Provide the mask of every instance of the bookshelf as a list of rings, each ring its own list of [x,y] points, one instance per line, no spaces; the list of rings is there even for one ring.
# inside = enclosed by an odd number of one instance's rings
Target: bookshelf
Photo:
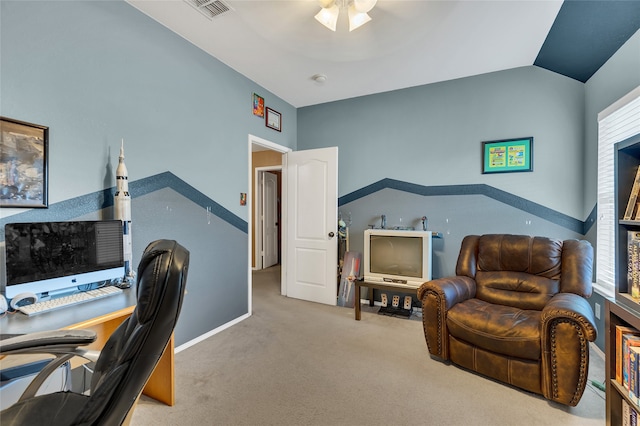
[[[640,412],[640,408],[636,402],[632,400],[627,389],[616,378],[616,360],[623,355],[617,352],[616,343],[616,330],[617,326],[625,326],[633,328],[640,333],[640,312],[634,311],[623,305],[607,300],[605,304],[605,321],[606,333],[605,342],[606,362],[605,366],[606,378],[606,419],[607,425],[620,425],[629,423],[623,422],[623,402],[634,408],[636,412]]]
[[[640,214],[638,206],[640,187],[640,134],[615,144],[614,155],[615,200],[614,205],[616,222],[614,226],[615,242],[615,300],[607,300],[605,304],[605,328],[606,412],[607,425],[621,425],[629,414],[629,407],[640,414],[640,407],[637,399],[630,396],[620,379],[616,379],[616,363],[623,359],[621,347],[616,344],[616,332],[619,327],[629,327],[640,335],[640,298],[631,297],[639,295],[640,279],[640,242],[636,250],[631,242],[632,235],[640,232]]]
[[[634,274],[629,269],[629,262],[632,254],[629,248],[629,234],[635,232],[640,232],[640,217],[636,204],[636,200],[640,199],[636,193],[640,187],[636,182],[640,176],[640,135],[621,142],[615,145],[614,159],[615,163],[615,188],[614,193],[616,197],[615,206],[615,216],[618,220],[614,228],[615,236],[615,276],[615,297],[616,301],[624,304],[640,312],[640,305],[629,297],[632,292],[632,278]],[[640,276],[636,272],[635,277],[640,281]],[[636,264],[640,265],[640,259]]]

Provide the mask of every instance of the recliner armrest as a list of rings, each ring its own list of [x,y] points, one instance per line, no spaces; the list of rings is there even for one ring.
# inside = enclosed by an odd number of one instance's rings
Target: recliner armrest
[[[455,277],[440,278],[423,283],[419,288],[417,294],[419,299],[422,303],[423,325],[425,336],[429,350],[431,354],[444,360],[449,359],[448,334],[448,330],[446,322],[447,313],[455,304],[474,297],[476,292],[476,284],[474,279],[464,276],[453,276]]]
[[[595,323],[595,319],[593,311],[587,300],[581,296],[571,293],[558,293],[546,304],[542,312],[542,322],[543,330],[547,329],[546,325],[550,322],[562,318],[573,321],[581,326],[586,334],[588,341],[594,341],[597,336],[597,328]]]
[[[439,278],[423,283],[418,289],[417,294],[419,300],[423,300],[424,295],[429,291],[432,291],[439,295],[444,304],[445,311],[449,309],[456,304],[462,301],[475,297],[476,291],[476,282],[471,278],[464,276],[454,276],[452,277]]]
[[[588,381],[589,343],[596,339],[597,333],[593,311],[587,300],[577,294],[569,293],[559,293],[554,296],[544,308],[541,315],[541,335],[543,380],[542,393],[547,399],[571,406],[577,405]]]

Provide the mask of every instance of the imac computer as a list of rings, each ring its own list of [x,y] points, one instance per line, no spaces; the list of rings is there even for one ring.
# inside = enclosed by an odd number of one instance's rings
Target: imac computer
[[[22,293],[33,293],[40,297],[76,290],[79,286],[113,280],[124,276],[123,243],[123,229],[120,220],[100,221],[37,222],[23,223],[10,223],[5,225],[5,244],[4,259],[5,273],[3,290],[5,298],[10,299]]]

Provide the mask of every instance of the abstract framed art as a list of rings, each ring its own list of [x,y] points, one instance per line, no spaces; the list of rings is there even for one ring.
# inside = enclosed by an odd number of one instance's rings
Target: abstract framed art
[[[0,207],[9,208],[48,208],[48,142],[49,130],[47,126],[38,125],[5,117],[0,117]]]

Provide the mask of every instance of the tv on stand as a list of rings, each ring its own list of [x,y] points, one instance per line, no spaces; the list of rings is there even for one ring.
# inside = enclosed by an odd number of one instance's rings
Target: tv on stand
[[[385,283],[396,286],[414,289],[419,287],[424,282],[431,280],[432,250],[432,232],[427,231],[385,229],[367,229],[364,233],[364,280],[373,283]]]

